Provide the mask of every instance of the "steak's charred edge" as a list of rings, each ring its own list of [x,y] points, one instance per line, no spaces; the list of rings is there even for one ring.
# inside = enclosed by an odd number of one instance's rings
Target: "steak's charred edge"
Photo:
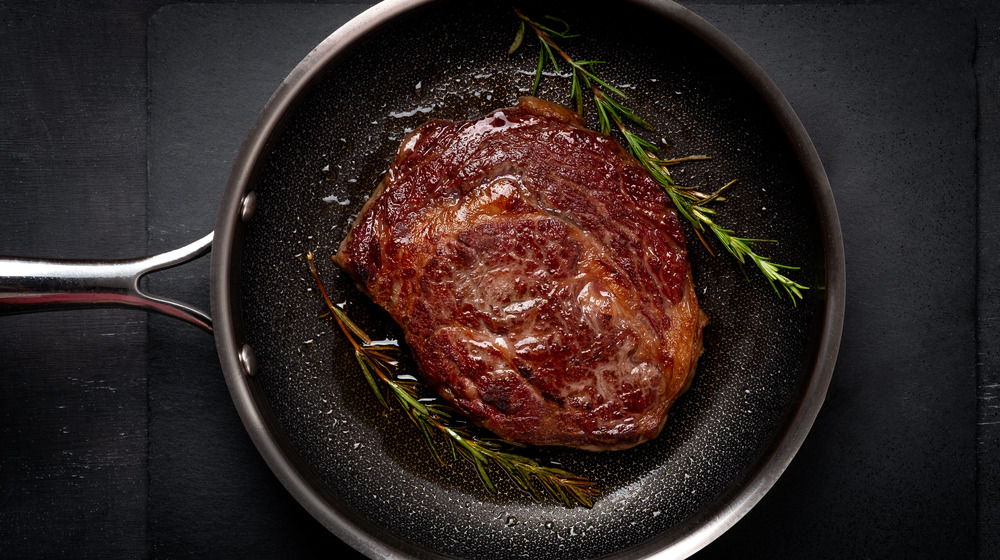
[[[551,121],[596,137],[575,113],[540,100],[524,98],[518,108],[498,110],[478,121],[459,123],[431,121],[404,138],[394,162],[361,212],[333,260],[351,274],[360,290],[387,309],[403,327],[419,367],[432,387],[476,422],[506,438],[526,443],[564,445],[594,450],[628,448],[658,434],[666,420],[666,410],[689,387],[701,349],[701,329],[707,319],[698,308],[680,224],[661,189],[618,144],[601,135],[602,149],[612,149],[626,166],[619,174],[619,189],[635,203],[624,214],[613,216],[615,206],[575,213],[559,205],[590,204],[591,200],[566,199],[575,193],[555,193],[563,200],[546,200],[539,191],[526,193],[533,204],[520,204],[518,194],[487,199],[485,205],[473,200],[472,211],[481,211],[479,223],[471,218],[464,232],[442,242],[438,229],[447,230],[447,224],[422,223],[415,217],[422,208],[410,208],[398,222],[377,227],[394,228],[392,235],[416,237],[426,232],[435,242],[423,243],[426,258],[402,269],[382,270],[383,247],[375,230],[378,210],[410,202],[405,191],[383,200],[394,181],[402,181],[419,195],[433,199],[433,185],[413,185],[413,172],[431,183],[439,180],[456,182],[465,192],[453,193],[458,198],[486,184],[456,180],[455,175],[467,171],[432,168],[447,151],[467,147],[434,143],[457,130],[475,136],[478,126],[503,126],[498,120],[523,116]],[[459,325],[436,325],[434,302],[422,299],[437,289],[440,304],[459,293],[452,289],[454,273],[462,281],[483,255],[490,255],[492,240],[524,237],[544,220],[554,220],[568,229],[558,235],[582,239],[587,247],[606,245],[591,238],[588,228],[618,230],[626,226],[621,219],[640,219],[639,230],[653,235],[642,243],[659,243],[660,254],[643,247],[639,260],[647,270],[636,269],[634,260],[620,256],[593,260],[602,268],[597,278],[607,277],[609,291],[618,292],[640,323],[629,336],[651,332],[658,342],[619,341],[644,350],[666,346],[674,349],[673,354],[644,358],[660,364],[658,396],[638,424],[607,426],[579,419],[604,401],[573,400],[575,408],[567,409],[567,396],[545,387],[535,367],[516,356],[493,360],[511,367],[510,375],[496,369],[473,383],[474,369],[483,367],[484,360],[476,360],[468,353],[475,338],[464,339]],[[497,189],[517,190],[522,169],[501,160],[485,177],[499,185]],[[382,281],[382,276],[419,277],[419,295],[405,282]],[[629,252],[620,235],[601,251]],[[503,212],[505,230],[490,226],[493,212]],[[650,397],[639,386],[635,404],[641,411]],[[606,340],[597,352],[597,365],[609,356],[600,356],[601,348],[614,349]],[[553,364],[568,365],[570,358],[552,355]],[[667,282],[646,275],[654,271],[667,275]],[[601,315],[605,328],[612,326],[612,315]],[[422,228],[415,234],[404,227],[415,223]],[[524,221],[522,234],[510,228]],[[410,301],[401,308],[393,306],[393,301]],[[540,247],[546,237],[535,232]],[[476,249],[477,234],[485,245]],[[565,258],[575,267],[579,258]],[[414,153],[417,144],[428,151]],[[433,275],[435,267],[441,268],[439,278]],[[452,311],[460,316],[462,303]],[[570,375],[556,370],[556,377]],[[501,252],[493,258],[510,257]],[[627,313],[625,327],[633,318]],[[641,298],[630,304],[635,293]],[[558,353],[558,343],[550,349]]]
[[[380,263],[376,261],[368,263],[356,259],[352,261],[348,255],[352,253],[349,248],[362,222],[362,217],[368,214],[370,208],[382,195],[386,187],[386,182],[383,178],[377,186],[372,195],[364,205],[358,214],[348,234],[342,242],[337,252],[333,257],[333,261],[340,267],[348,272],[355,281],[356,288],[367,296],[371,297],[367,284],[373,272],[377,271]],[[369,255],[380,255],[379,247],[375,246],[364,252]],[[377,244],[377,237],[369,236]]]

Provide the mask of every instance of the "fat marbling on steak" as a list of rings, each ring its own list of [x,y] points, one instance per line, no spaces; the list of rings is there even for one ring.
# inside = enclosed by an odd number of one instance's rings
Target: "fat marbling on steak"
[[[369,296],[398,320],[426,382],[473,421],[507,440],[536,445],[561,445],[590,450],[625,449],[659,435],[670,406],[689,386],[702,347],[701,332],[706,318],[698,308],[681,225],[662,188],[615,140],[587,128],[577,113],[535,98],[522,98],[517,107],[501,109],[473,122],[429,121],[407,136],[387,172],[334,258]]]

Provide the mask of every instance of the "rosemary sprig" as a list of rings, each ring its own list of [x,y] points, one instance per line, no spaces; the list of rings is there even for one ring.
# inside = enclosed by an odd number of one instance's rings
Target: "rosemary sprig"
[[[702,234],[707,231],[712,232],[725,249],[743,265],[748,259],[758,268],[780,298],[784,289],[794,306],[808,287],[790,279],[782,272],[800,268],[775,263],[769,258],[758,254],[753,247],[757,243],[774,241],[735,236],[734,231],[717,224],[713,218],[716,213],[709,203],[724,200],[721,193],[736,181],[731,181],[712,194],[705,194],[693,188],[676,184],[667,168],[677,163],[708,158],[703,156],[695,156],[671,160],[662,160],[655,156],[656,147],[628,128],[628,122],[648,130],[653,128],[632,109],[621,103],[626,97],[623,92],[595,74],[594,67],[604,61],[576,61],[557,45],[553,38],[570,38],[578,36],[569,33],[569,25],[556,18],[546,18],[562,25],[561,30],[532,21],[515,8],[516,15],[521,20],[518,31],[509,53],[516,51],[523,42],[526,27],[530,27],[540,41],[539,58],[531,94],[536,96],[546,62],[550,62],[555,70],[560,73],[559,59],[572,70],[570,96],[576,107],[577,113],[582,114],[584,89],[589,90],[596,108],[601,132],[609,135],[614,128],[620,132],[629,150],[644,166],[665,190],[677,210],[692,226],[696,234],[711,255],[715,254]]]
[[[592,481],[559,468],[544,466],[533,460],[510,451],[523,446],[493,438],[478,437],[470,425],[459,420],[461,414],[445,404],[426,402],[419,397],[420,386],[417,381],[393,377],[390,372],[396,368],[397,360],[391,355],[397,351],[398,347],[374,344],[369,336],[349,318],[343,310],[334,305],[326,293],[315,264],[313,255],[310,251],[307,255],[308,265],[330,314],[354,348],[355,357],[367,382],[383,406],[389,409],[389,397],[394,399],[420,431],[432,453],[441,465],[446,464],[435,444],[433,433],[442,433],[450,447],[452,458],[462,457],[472,463],[485,486],[494,494],[497,489],[486,468],[493,463],[506,473],[518,487],[529,492],[537,499],[543,499],[543,490],[570,508],[576,503],[590,508],[599,491]]]

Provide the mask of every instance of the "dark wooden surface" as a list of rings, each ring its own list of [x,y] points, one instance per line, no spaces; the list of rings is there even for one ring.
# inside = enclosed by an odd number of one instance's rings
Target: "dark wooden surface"
[[[826,165],[840,210],[847,252],[849,293],[844,339],[830,394],[813,431],[784,477],[753,511],[698,558],[997,558],[1000,544],[1000,379],[997,371],[998,194],[999,9],[990,2],[867,3],[685,2],[747,49],[781,87],[809,130]],[[256,111],[291,65],[359,6],[334,4],[162,6],[153,2],[8,2],[0,5],[0,254],[84,258],[130,257],[177,247],[210,230],[230,161]],[[256,453],[229,400],[210,337],[176,321],[129,311],[98,310],[0,317],[0,558],[358,557],[307,515],[284,491]],[[208,307],[207,263],[203,261],[149,279],[149,288]]]

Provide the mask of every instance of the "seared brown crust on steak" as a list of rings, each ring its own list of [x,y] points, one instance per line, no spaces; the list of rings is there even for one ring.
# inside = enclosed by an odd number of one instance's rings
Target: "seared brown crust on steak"
[[[535,98],[522,98],[517,107],[498,110],[477,121],[430,121],[405,137],[395,160],[333,259],[354,277],[357,284],[400,323],[422,373],[431,386],[474,421],[507,440],[538,445],[561,445],[591,450],[624,449],[659,435],[669,407],[689,386],[700,352],[704,315],[698,308],[681,225],[662,188],[613,139],[588,129],[576,113]]]

